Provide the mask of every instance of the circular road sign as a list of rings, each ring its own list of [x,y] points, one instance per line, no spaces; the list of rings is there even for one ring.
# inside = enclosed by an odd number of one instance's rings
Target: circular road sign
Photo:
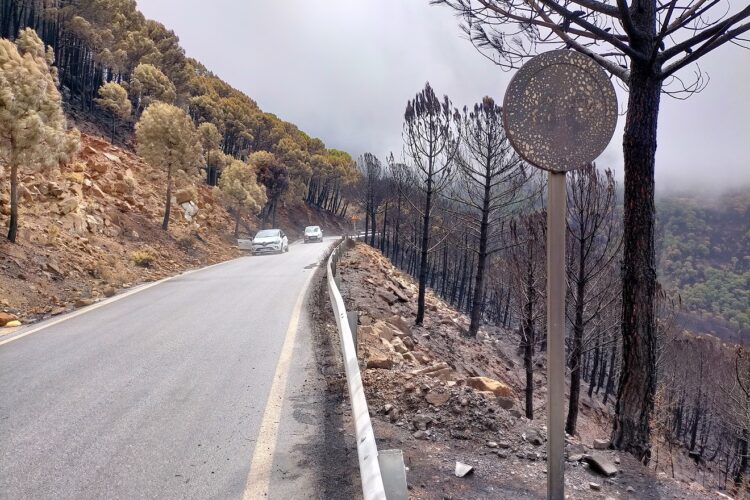
[[[610,141],[616,125],[618,112],[616,95],[612,83],[602,68],[587,56],[572,50],[555,50],[538,55],[523,65],[513,77],[505,94],[503,105],[503,120],[506,133],[511,143],[520,156],[536,167],[553,172],[563,172],[579,168],[594,161],[604,150]]]

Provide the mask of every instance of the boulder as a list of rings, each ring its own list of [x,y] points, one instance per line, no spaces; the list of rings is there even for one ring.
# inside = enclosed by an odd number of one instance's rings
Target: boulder
[[[417,414],[412,420],[412,424],[418,429],[422,430],[426,430],[433,421],[432,417],[428,415],[421,414]]]
[[[613,476],[617,474],[618,470],[612,462],[605,456],[598,454],[583,456],[583,460],[587,462],[591,468],[593,470],[607,477]]]
[[[593,444],[593,448],[599,450],[605,450],[610,448],[611,446],[611,441],[607,439],[594,439]]]
[[[404,335],[401,339],[403,343],[409,351],[414,350],[415,344],[414,340],[410,337]]]
[[[395,286],[391,284],[388,284],[388,288],[396,297],[398,301],[403,302],[408,302],[409,298],[400,290]]]
[[[194,193],[190,190],[180,190],[175,193],[175,198],[178,205],[189,202],[194,200]]]
[[[70,213],[61,218],[61,221],[63,225],[63,229],[70,233],[79,235],[83,235],[87,233],[87,222],[80,214]]]
[[[55,197],[60,197],[64,192],[64,190],[56,183],[51,181],[49,182],[48,182],[46,186],[48,194]]]
[[[192,222],[194,216],[198,213],[198,208],[196,204],[192,201],[188,201],[181,204],[180,205],[183,210],[185,219]]]
[[[380,337],[380,342],[388,352],[392,353],[396,353],[397,352],[394,347],[392,343],[388,340],[384,338]]]
[[[119,180],[114,182],[112,186],[112,191],[119,194],[126,194],[132,192],[133,188],[129,183],[123,180]]]
[[[105,180],[103,180],[99,185],[100,191],[109,195],[113,195],[113,188],[111,184]],[[93,185],[96,186],[96,184]]]
[[[393,339],[391,343],[393,347],[396,352],[401,354],[405,354],[409,351],[408,350],[401,339],[397,337]]]
[[[513,408],[515,404],[515,399],[501,396],[497,397],[496,401],[498,405],[502,408],[506,410],[509,410]]]
[[[545,441],[545,440],[541,432],[533,428],[529,428],[531,429],[527,429],[523,435],[524,440],[533,445],[538,446],[542,445]]]
[[[91,195],[92,195],[98,198],[105,198],[106,196],[105,194],[100,187],[96,183],[92,183],[92,184],[89,189]]]
[[[109,167],[107,163],[105,162],[98,161],[94,161],[89,164],[91,170],[99,174],[103,174],[107,172]]]
[[[61,268],[60,270],[59,263],[55,260],[49,260],[45,265],[45,269],[48,271],[53,273],[57,275],[61,275],[63,274]]]
[[[86,217],[86,223],[89,231],[95,234],[101,232],[104,225],[104,220],[100,217],[95,215],[91,215],[87,214]]]
[[[5,312],[0,312],[0,326],[5,326],[9,323],[13,321],[17,320],[17,317],[15,315]]]
[[[22,184],[18,186],[18,188],[19,198],[24,201],[30,202],[33,198],[33,193],[24,185]]]
[[[66,198],[59,202],[58,206],[58,210],[60,214],[65,215],[75,211],[78,206],[78,202],[77,198],[71,197]]]
[[[444,368],[427,374],[432,377],[437,378],[445,382],[451,381],[456,379],[456,372],[452,368],[448,367],[449,368]]]
[[[431,391],[426,394],[425,399],[428,403],[434,406],[439,406],[443,405],[449,401],[451,396],[450,393],[442,392]]]
[[[391,369],[393,366],[393,362],[391,358],[380,353],[375,352],[370,354],[367,359],[366,364],[366,368],[385,369]]]
[[[420,369],[415,371],[414,374],[418,375],[425,374],[430,374],[430,373],[442,370],[446,368],[450,368],[448,364],[444,362],[439,362],[441,363],[436,363],[431,366]]]
[[[454,473],[456,477],[462,478],[473,472],[474,467],[470,465],[459,462],[456,462],[455,470]]]
[[[417,431],[413,433],[413,438],[421,440],[425,440],[429,439],[429,434],[427,431],[421,430],[417,430]]]
[[[513,391],[509,386],[497,380],[486,377],[471,377],[466,379],[466,384],[478,391],[488,391],[493,392],[496,396],[501,397],[509,398],[513,396]]]
[[[3,325],[6,327],[10,328],[17,327],[21,326],[21,322],[18,320],[13,320]]]
[[[419,363],[415,356],[410,352],[406,352],[408,353],[403,354],[404,361],[414,364],[418,365]]]
[[[394,327],[405,335],[411,336],[411,323],[403,317],[398,315],[394,315],[386,320],[386,322]]]
[[[370,325],[362,326],[358,330],[362,332],[390,341],[389,342],[393,340],[397,331],[388,324],[380,320]]]

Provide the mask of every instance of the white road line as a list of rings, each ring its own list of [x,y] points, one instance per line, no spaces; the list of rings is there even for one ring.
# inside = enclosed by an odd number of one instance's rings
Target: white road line
[[[276,446],[282,408],[286,389],[288,373],[298,328],[300,315],[310,280],[315,273],[314,269],[309,274],[304,283],[293,309],[289,324],[278,360],[271,387],[256,441],[243,496],[243,500],[256,500],[268,497],[271,477],[273,458]]]
[[[143,285],[123,293],[70,313],[55,320],[43,324],[37,327],[33,327],[29,330],[4,340],[0,341],[0,346],[11,342],[74,318],[95,310],[130,296],[161,284],[176,278],[183,277],[198,272],[206,270],[235,261],[238,258],[235,258],[208,266],[192,270],[173,276]]]

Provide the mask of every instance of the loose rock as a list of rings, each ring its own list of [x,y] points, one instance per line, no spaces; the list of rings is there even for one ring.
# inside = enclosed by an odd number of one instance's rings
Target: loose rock
[[[5,326],[12,321],[18,320],[16,316],[12,314],[4,312],[0,312],[0,326]]]
[[[593,448],[599,450],[604,450],[609,449],[611,445],[611,441],[607,439],[595,439],[593,442]]]
[[[613,476],[617,474],[618,470],[613,463],[609,461],[606,457],[598,454],[584,456],[584,460],[591,466],[592,470],[601,474],[607,477]]]
[[[473,472],[473,466],[466,464],[457,461],[455,468],[455,476],[460,478],[464,477]]]

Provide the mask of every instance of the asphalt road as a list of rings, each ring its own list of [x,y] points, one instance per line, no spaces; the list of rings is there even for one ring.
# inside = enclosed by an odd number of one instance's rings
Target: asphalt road
[[[177,277],[0,346],[0,499],[175,498],[243,498],[248,476],[271,388],[295,307],[328,244],[294,244],[286,254],[242,258]],[[294,467],[286,453],[305,449],[304,442],[316,432],[317,411],[309,400],[317,389],[309,385],[312,360],[306,315],[301,313],[289,361],[285,397],[299,400],[294,408],[285,400],[280,415],[270,414],[271,428],[281,428],[277,440],[264,437],[282,451],[285,467]],[[273,459],[270,497],[315,498],[314,479],[304,465],[293,471],[281,469]],[[296,457],[295,464],[309,463],[304,457]]]

